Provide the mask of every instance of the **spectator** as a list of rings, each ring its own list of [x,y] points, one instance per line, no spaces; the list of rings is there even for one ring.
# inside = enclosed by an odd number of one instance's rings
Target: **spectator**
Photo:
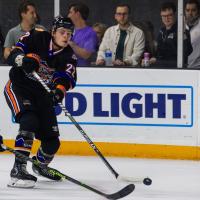
[[[172,67],[172,65],[174,66],[178,65],[176,64],[177,58],[177,32],[176,13],[176,5],[172,2],[166,2],[161,5],[160,13],[163,25],[164,25],[160,30],[157,39],[157,57],[158,61],[161,60],[163,65],[168,65]]]
[[[145,35],[145,51],[150,53],[152,57],[154,57],[156,53],[157,43],[155,39],[154,31],[154,27],[151,21],[145,21],[143,22],[146,30],[144,33]]]
[[[15,45],[21,36],[22,36],[27,32],[34,28],[34,27],[38,29],[45,29],[43,26],[39,25],[35,25],[37,20],[38,20],[36,10],[35,4],[29,1],[25,0],[26,1],[22,1],[20,5],[18,10],[20,19],[20,24],[19,24],[15,27],[9,30],[6,37],[4,45],[4,58],[7,59],[12,49]]]
[[[104,65],[105,63],[105,51],[109,48],[112,52],[112,57],[113,65],[128,65],[137,66],[140,61],[141,56],[144,50],[145,41],[143,31],[138,28],[131,23],[130,24],[129,17],[131,12],[130,7],[128,4],[120,4],[116,6],[115,13],[115,18],[118,24],[107,29],[104,36],[98,52],[98,54],[96,62],[97,65]]]
[[[98,41],[96,48],[96,52],[90,57],[90,65],[92,66],[96,66],[96,63],[97,53],[99,49],[99,47],[103,38],[105,32],[107,28],[107,26],[105,24],[101,23],[95,23],[92,27],[94,31],[95,31],[97,35]]]
[[[0,47],[2,50],[4,43],[4,39],[1,28],[0,26]]]
[[[92,27],[95,32],[96,32],[98,40],[97,50],[98,50],[101,42],[103,38],[105,32],[107,28],[107,26],[105,24],[101,23],[95,23]]]
[[[1,28],[0,29],[0,63],[3,63],[3,51],[4,41],[4,37],[2,33]]]
[[[200,43],[200,5],[198,1],[196,0],[188,0],[185,5],[185,17],[186,27],[188,27],[190,31],[191,40],[193,51],[189,56],[188,59],[188,68],[200,68],[200,53],[199,49]]]
[[[161,5],[161,8],[160,13],[162,21],[164,25],[160,30],[157,39],[157,63],[163,66],[163,67],[172,68],[177,67],[177,32],[176,11],[176,5],[172,2],[166,2]],[[184,64],[185,62],[186,64],[188,55],[192,52],[192,48],[190,39],[190,35],[188,31],[186,30],[185,29],[184,42]]]
[[[157,43],[155,39],[154,32],[154,28],[153,24],[149,21],[138,21],[134,22],[134,25],[141,29],[142,30],[143,30],[145,37],[145,48],[144,52],[148,52],[149,54],[149,59],[150,57],[149,64],[149,65],[154,64],[156,61],[156,57],[155,59],[156,53]],[[143,57],[141,64],[142,66],[146,65],[144,63],[144,59]]]
[[[78,59],[78,63],[77,66],[89,66],[90,64],[90,59],[89,59],[92,55],[92,54],[96,52],[96,49],[98,41],[97,36],[95,32],[92,28],[87,25],[86,21],[89,15],[89,9],[85,4],[81,3],[74,3],[69,6],[69,10],[68,17],[71,18],[71,19],[75,26],[75,31],[73,37],[71,41],[69,41],[69,44],[74,51]]]

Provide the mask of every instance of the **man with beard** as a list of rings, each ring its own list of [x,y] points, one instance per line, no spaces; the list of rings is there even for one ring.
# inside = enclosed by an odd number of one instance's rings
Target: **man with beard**
[[[136,66],[140,63],[141,56],[144,50],[145,42],[143,31],[131,24],[129,20],[130,14],[131,13],[130,6],[126,4],[119,4],[121,5],[117,5],[115,12],[115,20],[116,20],[118,24],[107,29],[107,30],[104,35],[103,39],[100,45],[96,62],[96,65],[104,65],[105,63],[105,54],[106,50],[111,50],[112,52],[112,64],[115,65],[121,66],[126,65]]]
[[[188,60],[188,68],[200,68],[200,53],[199,49],[200,43],[200,5],[198,1],[196,0],[188,0],[185,5],[185,17],[186,27],[188,27],[190,31],[192,47],[193,47],[193,52],[189,55]]]

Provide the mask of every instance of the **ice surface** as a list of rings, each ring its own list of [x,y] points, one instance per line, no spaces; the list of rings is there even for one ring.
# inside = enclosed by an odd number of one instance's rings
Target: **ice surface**
[[[107,159],[114,169],[122,176],[141,177],[147,176],[153,179],[153,184],[150,186],[146,186],[142,184],[136,184],[135,191],[123,199],[126,200],[200,200],[200,163],[197,161],[162,160],[140,159],[116,158],[108,158]],[[84,188],[67,181],[61,182],[54,182],[41,177],[39,177],[35,189],[20,189],[7,187],[7,184],[10,178],[9,174],[13,164],[14,156],[10,155],[0,154],[0,200],[103,200],[104,198]],[[124,187],[127,183],[117,181],[101,160],[97,157],[87,157],[65,156],[56,156],[51,166],[66,174],[95,188],[109,194],[117,191]],[[28,168],[30,172],[32,172],[30,162]]]

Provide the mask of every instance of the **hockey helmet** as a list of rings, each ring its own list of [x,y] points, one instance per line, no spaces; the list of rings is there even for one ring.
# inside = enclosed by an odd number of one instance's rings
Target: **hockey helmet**
[[[58,16],[54,18],[52,29],[55,30],[58,28],[63,27],[67,29],[71,30],[72,34],[74,30],[74,25],[70,18],[66,17]]]

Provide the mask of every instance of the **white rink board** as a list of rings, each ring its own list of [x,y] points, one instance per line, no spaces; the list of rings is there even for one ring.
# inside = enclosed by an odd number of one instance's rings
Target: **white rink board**
[[[199,71],[187,70],[146,69],[92,68],[78,68],[78,78],[77,87],[69,93],[67,95],[66,101],[70,111],[75,114],[74,118],[79,122],[81,126],[94,141],[105,142],[135,143],[140,144],[165,144],[174,145],[195,146],[199,144],[198,137],[199,128],[198,124],[200,111],[198,103],[199,89]],[[1,109],[0,116],[0,133],[7,139],[14,139],[17,133],[18,125],[13,123],[10,111],[5,101],[3,93],[4,86],[8,79],[8,73],[9,67],[0,67],[0,87],[1,91],[0,100],[0,105]],[[79,132],[62,113],[57,116],[62,140],[81,141],[85,141]]]

